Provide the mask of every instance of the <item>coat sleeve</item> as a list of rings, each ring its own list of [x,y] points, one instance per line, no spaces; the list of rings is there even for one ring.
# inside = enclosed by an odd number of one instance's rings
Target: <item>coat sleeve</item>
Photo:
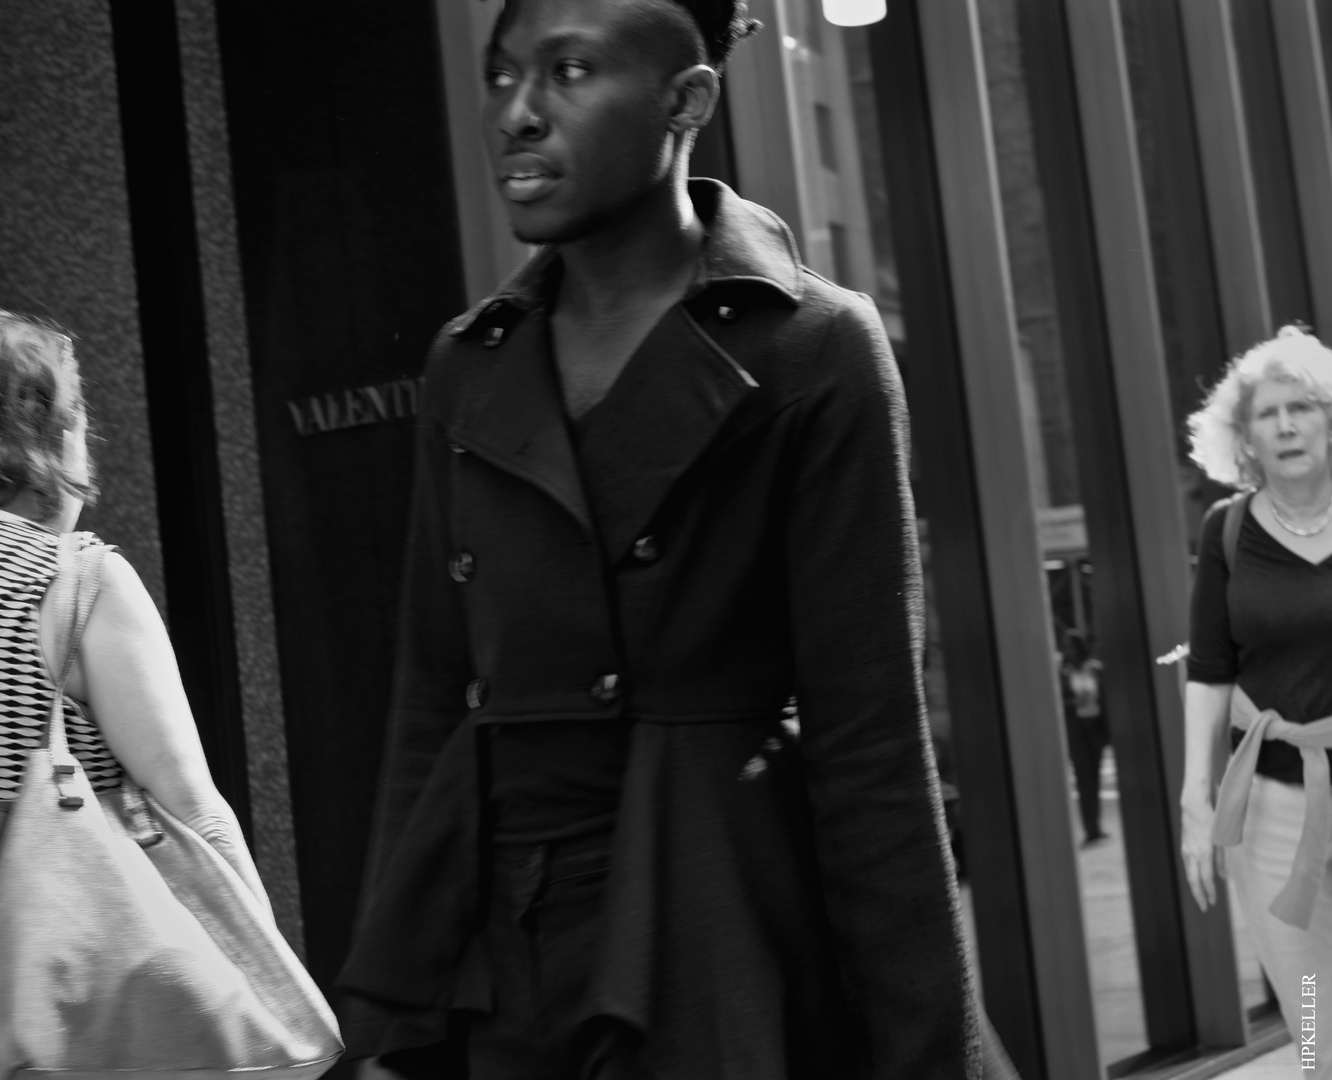
[[[874,308],[857,300],[835,315],[818,363],[827,376],[806,400],[788,522],[788,570],[798,709],[822,882],[848,1000],[864,1026],[874,1079],[953,1080],[979,1075],[978,1021],[961,928],[960,907],[946,836],[921,678],[924,631],[924,605],[908,466],[908,425],[902,383]]]
[[[467,714],[466,691],[471,672],[466,619],[457,586],[449,576],[448,565],[452,551],[450,519],[452,454],[436,415],[440,381],[437,363],[428,370],[417,435],[414,481],[400,595],[396,667],[372,828],[365,892],[371,892],[382,874],[419,794],[444,745]]]

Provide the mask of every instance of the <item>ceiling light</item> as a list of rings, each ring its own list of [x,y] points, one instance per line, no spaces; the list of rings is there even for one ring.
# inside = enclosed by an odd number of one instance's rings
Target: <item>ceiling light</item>
[[[882,20],[886,15],[886,0],[822,0],[824,17],[832,24],[847,27],[867,25]]]

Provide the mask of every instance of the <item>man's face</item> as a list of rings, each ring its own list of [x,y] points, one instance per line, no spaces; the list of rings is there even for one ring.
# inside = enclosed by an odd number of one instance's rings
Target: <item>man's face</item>
[[[673,146],[669,124],[671,66],[643,39],[640,0],[519,0],[489,58],[484,125],[496,181],[508,208],[515,233],[525,242],[567,242],[591,236],[624,218],[638,202],[667,179]]]

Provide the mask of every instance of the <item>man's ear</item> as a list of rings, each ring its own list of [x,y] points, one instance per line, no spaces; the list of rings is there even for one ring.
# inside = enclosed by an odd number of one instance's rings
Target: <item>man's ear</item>
[[[711,119],[720,95],[720,78],[716,70],[705,64],[696,64],[677,73],[671,80],[670,89],[672,104],[670,127],[677,133],[686,133],[702,129]]]

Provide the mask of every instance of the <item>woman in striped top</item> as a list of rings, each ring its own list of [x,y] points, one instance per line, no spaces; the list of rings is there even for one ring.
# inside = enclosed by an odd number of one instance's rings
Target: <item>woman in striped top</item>
[[[77,364],[69,337],[38,321],[0,311],[0,844],[7,811],[20,791],[28,750],[39,744],[56,689],[51,672],[56,662],[55,625],[45,611],[49,586],[56,573],[58,535],[72,530],[83,504],[96,495],[86,448],[86,416]],[[267,898],[233,812],[212,783],[164,624],[130,563],[113,550],[106,556],[102,582],[68,681],[65,713],[70,745],[97,793],[114,792],[126,772],[168,811],[208,841],[266,905]],[[92,534],[83,533],[79,546],[101,543]]]

